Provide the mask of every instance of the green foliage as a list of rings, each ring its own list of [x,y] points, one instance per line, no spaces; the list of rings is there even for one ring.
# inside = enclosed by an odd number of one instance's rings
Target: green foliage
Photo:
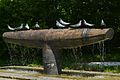
[[[104,67],[104,72],[111,72],[116,73],[120,73],[120,66],[113,66],[111,67]]]
[[[84,19],[89,20],[87,21],[97,24],[95,25],[99,25],[101,19],[104,19],[106,23],[108,26],[113,28],[115,25],[117,29],[119,22],[118,24],[119,16],[119,4],[120,2],[118,1],[108,0],[110,1],[100,0],[48,0],[50,1],[44,0],[8,0],[1,0],[0,5],[0,14],[1,20],[0,22],[2,23],[1,26],[6,26],[6,24],[10,24],[13,26],[19,25],[21,23],[28,23],[33,26],[34,22],[39,21],[43,28],[45,26],[53,27],[55,24],[55,20],[60,18],[60,17],[67,21],[69,21],[73,23],[77,22],[80,19]],[[42,23],[46,23],[43,27]]]
[[[105,44],[107,44],[108,49],[111,49],[111,47],[118,46],[116,47],[120,46],[120,26],[119,28],[120,22],[120,9],[119,11],[120,4],[119,6],[120,2],[119,0],[0,0],[0,34],[2,35],[3,32],[8,31],[7,27],[7,23],[8,24],[13,27],[20,26],[21,23],[28,23],[31,27],[38,21],[40,26],[43,28],[46,28],[55,27],[55,21],[60,18],[61,18],[66,21],[68,21],[73,24],[78,22],[80,19],[84,19],[91,23],[95,23],[97,28],[98,27],[99,27],[101,19],[105,19],[104,20],[108,27],[113,28],[115,31],[114,39]],[[87,54],[83,54],[82,59],[84,61],[89,61],[93,60],[98,61],[99,57],[98,55],[92,56],[94,55],[89,54],[89,51],[91,48],[88,49],[87,52],[83,52]],[[0,36],[0,50],[1,48],[0,56],[2,56],[7,53],[7,50],[5,45],[2,40],[2,36]],[[107,57],[110,57],[106,60],[108,60],[114,55],[114,51]],[[74,60],[72,61],[70,55],[67,54],[63,54],[69,56],[68,58],[73,62],[77,60]],[[111,60],[119,60],[118,56],[116,56],[116,58]],[[119,54],[118,52],[116,55]],[[66,53],[66,51],[63,52]],[[78,57],[80,55],[79,53]],[[71,63],[66,64],[67,65]],[[85,48],[84,50],[86,50]],[[88,55],[90,56],[87,56]]]

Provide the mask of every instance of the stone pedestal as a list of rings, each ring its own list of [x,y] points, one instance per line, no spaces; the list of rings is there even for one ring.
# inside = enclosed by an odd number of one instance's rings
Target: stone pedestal
[[[54,49],[49,46],[50,45],[45,44],[43,48],[43,61],[44,69],[44,73],[47,74],[56,75],[61,73],[61,62],[60,57],[61,59],[61,54],[59,49]]]

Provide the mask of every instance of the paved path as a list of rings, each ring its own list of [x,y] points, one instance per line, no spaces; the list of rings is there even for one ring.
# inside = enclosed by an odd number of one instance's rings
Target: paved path
[[[72,70],[63,70],[64,74],[62,76],[66,75],[63,79],[60,74],[59,78],[58,76],[50,76],[43,74],[39,72],[38,73],[38,68],[40,71],[42,68],[40,69],[40,66],[39,68],[33,67],[29,67],[17,66],[19,67],[15,66],[16,67],[6,66],[8,67],[4,67],[0,68],[0,80],[22,80],[20,79],[25,80],[71,80],[69,79],[73,80],[75,78],[80,78],[78,79],[82,80],[84,79],[85,80],[84,78],[104,78],[104,76],[110,76],[117,77],[118,80],[120,79],[120,73],[113,74],[113,73],[98,72],[88,71]],[[36,71],[34,71],[35,69]],[[83,79],[80,79],[82,78],[83,78]]]
[[[67,79],[60,78],[54,77],[48,77],[36,72],[28,71],[19,71],[15,70],[17,71],[10,69],[12,70],[0,70],[0,80],[20,80],[20,79],[25,80],[69,80]],[[12,78],[13,79],[11,79],[11,78]]]

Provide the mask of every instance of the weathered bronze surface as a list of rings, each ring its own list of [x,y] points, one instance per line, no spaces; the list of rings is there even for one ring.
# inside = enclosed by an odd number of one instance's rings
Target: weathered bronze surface
[[[67,48],[83,46],[96,43],[103,40],[107,40],[112,38],[114,33],[113,29],[110,28],[106,29],[87,29],[86,34],[84,31],[86,28],[82,29],[51,29],[35,30],[30,30],[22,31],[10,32],[6,32],[3,34],[3,38],[6,42],[11,43],[12,43],[25,46],[31,47],[35,47],[42,48],[44,44],[47,44],[54,48]]]

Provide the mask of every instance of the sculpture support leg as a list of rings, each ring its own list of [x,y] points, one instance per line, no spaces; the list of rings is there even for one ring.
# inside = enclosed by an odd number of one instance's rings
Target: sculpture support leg
[[[50,74],[55,75],[61,73],[61,68],[60,55],[59,49],[52,49],[49,45],[45,44],[43,50],[43,59],[44,67],[44,71],[46,74]]]

